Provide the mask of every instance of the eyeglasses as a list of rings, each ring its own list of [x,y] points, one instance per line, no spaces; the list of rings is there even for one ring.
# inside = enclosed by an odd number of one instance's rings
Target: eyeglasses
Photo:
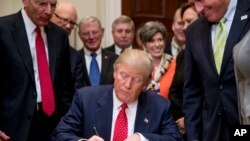
[[[69,23],[71,25],[69,26],[75,27],[73,26],[78,26],[78,24],[71,20],[64,18],[60,17],[58,14],[54,13],[55,16],[60,19],[61,22],[65,25]]]

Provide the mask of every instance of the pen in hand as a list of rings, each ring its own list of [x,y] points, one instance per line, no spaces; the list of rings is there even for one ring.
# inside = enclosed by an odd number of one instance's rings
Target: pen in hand
[[[99,135],[97,131],[96,127],[93,127],[94,131],[97,136],[99,136]]]

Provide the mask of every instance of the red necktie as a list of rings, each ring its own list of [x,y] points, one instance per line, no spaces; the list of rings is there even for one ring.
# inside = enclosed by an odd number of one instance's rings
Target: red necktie
[[[47,59],[46,54],[45,47],[43,39],[41,35],[41,31],[39,27],[38,26],[35,30],[37,34],[36,37],[35,41],[36,49],[37,60],[39,77],[40,81],[41,94],[42,98],[42,107],[43,111],[46,115],[51,116],[54,111],[55,111],[55,107],[54,94],[53,90],[51,77],[50,73]]]
[[[120,111],[117,117],[115,124],[113,139],[113,141],[123,141],[127,138],[128,134],[128,124],[127,117],[125,111],[127,107],[127,104],[123,103],[121,106],[122,109]]]

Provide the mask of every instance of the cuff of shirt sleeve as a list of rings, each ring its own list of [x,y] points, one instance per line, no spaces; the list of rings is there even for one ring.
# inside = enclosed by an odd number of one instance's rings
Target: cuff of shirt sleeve
[[[140,133],[136,132],[135,134],[139,135],[140,136],[140,140],[143,141],[150,141]]]
[[[84,138],[82,139],[76,140],[79,141],[85,141],[89,140]]]

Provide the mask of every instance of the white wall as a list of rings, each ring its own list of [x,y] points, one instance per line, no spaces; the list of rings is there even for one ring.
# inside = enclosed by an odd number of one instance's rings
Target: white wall
[[[89,16],[95,16],[100,19],[100,20],[102,24],[105,29],[105,35],[102,41],[102,46],[105,47],[110,45],[114,42],[113,41],[111,33],[111,25],[113,20],[117,17],[121,15],[121,0],[68,0],[70,1],[76,6],[78,14],[78,21],[84,17]],[[0,12],[0,16],[7,15],[16,12],[20,10],[22,6],[22,0],[0,0],[0,6],[1,4]],[[71,45],[77,47],[75,48],[79,49],[83,46],[82,43],[78,37],[78,29],[76,29],[71,33],[70,37],[70,41]]]

